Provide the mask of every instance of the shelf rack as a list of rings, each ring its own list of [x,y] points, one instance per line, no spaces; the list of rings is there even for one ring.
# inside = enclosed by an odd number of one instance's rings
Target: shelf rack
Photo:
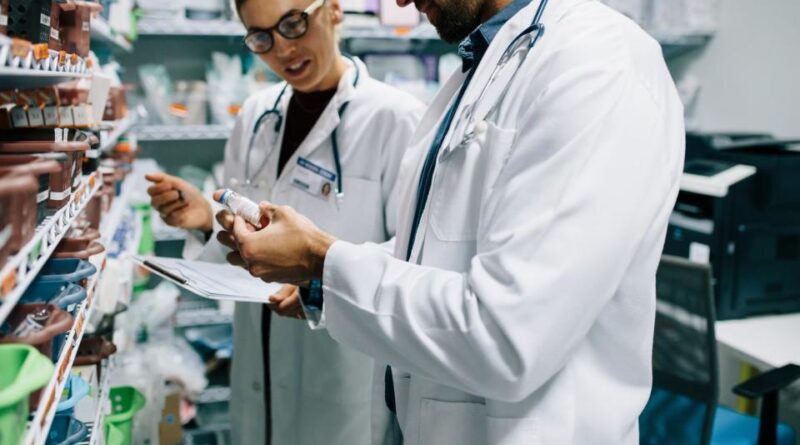
[[[16,88],[20,89],[35,88],[51,85],[68,81],[90,77],[85,73],[76,73],[56,71],[47,71],[39,69],[3,66],[0,66],[0,89],[7,89]]]
[[[99,173],[94,173],[84,178],[83,183],[79,189],[74,192],[68,204],[46,219],[40,224],[31,240],[17,253],[8,259],[6,264],[0,272],[0,281],[2,285],[0,311],[0,324],[2,324],[25,291],[52,254],[58,244],[68,231],[76,218],[83,210],[90,199],[99,189],[102,184],[102,179]]]
[[[96,288],[105,264],[105,253],[97,254],[95,266],[99,266],[96,274],[91,277],[87,286],[87,296],[77,312],[73,326],[69,332],[58,360],[55,365],[55,372],[50,381],[45,387],[41,395],[39,407],[28,426],[22,445],[44,445],[46,441],[61,396],[69,376],[89,319],[92,314]]]
[[[92,42],[97,44],[114,52],[130,53],[133,49],[132,44],[121,35],[112,30],[106,20],[101,17],[93,18],[91,22],[91,36]]]
[[[103,423],[105,416],[110,411],[109,398],[111,375],[114,367],[114,362],[113,357],[106,360],[103,364],[101,370],[102,380],[99,385],[99,389],[97,397],[97,409],[93,422],[89,425],[91,429],[88,445],[96,445],[102,443],[103,429]]]
[[[148,125],[138,127],[136,133],[138,141],[181,141],[204,140],[225,140],[231,135],[231,128],[223,125]]]

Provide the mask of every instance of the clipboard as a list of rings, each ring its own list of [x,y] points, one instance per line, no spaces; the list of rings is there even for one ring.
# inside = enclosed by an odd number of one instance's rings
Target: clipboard
[[[267,283],[251,276],[248,272],[241,268],[225,264],[186,260],[164,257],[142,256],[133,256],[133,260],[139,265],[191,292],[201,297],[216,300],[245,302],[266,304],[270,295],[274,294],[283,286],[279,283]]]

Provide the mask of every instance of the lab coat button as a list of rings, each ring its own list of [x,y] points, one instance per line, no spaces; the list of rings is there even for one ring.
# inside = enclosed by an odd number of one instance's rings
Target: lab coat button
[[[482,120],[482,121],[478,122],[475,127],[475,133],[479,135],[485,133],[488,129],[488,125],[486,121]]]
[[[260,392],[262,388],[261,389],[261,384],[257,382],[253,382],[252,387],[254,391],[259,392]]]

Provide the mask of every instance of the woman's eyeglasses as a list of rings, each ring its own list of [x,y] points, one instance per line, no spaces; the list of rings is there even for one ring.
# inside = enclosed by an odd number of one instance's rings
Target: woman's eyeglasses
[[[253,30],[246,35],[243,41],[245,46],[252,52],[258,54],[264,54],[271,50],[274,45],[273,31],[275,31],[283,37],[287,39],[297,39],[303,36],[307,33],[309,16],[311,15],[324,4],[325,0],[315,0],[311,5],[304,10],[291,12],[283,16],[276,25],[270,28]]]

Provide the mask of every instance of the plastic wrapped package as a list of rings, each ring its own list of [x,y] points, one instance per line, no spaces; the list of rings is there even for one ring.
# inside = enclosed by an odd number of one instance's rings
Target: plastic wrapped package
[[[250,92],[249,88],[252,83],[247,80],[248,76],[243,75],[241,58],[237,55],[229,55],[216,52],[212,54],[212,64],[205,74],[208,85],[208,97],[213,123],[225,125],[232,125],[242,104]]]
[[[603,3],[625,15],[640,25],[645,26],[647,21],[647,13],[649,9],[649,3],[654,0],[601,0]]]
[[[164,65],[147,64],[139,67],[139,75],[142,87],[146,96],[147,108],[151,115],[156,117],[157,123],[168,124],[175,124],[177,120],[170,111],[170,107],[172,102],[172,86],[170,77]]]
[[[705,35],[713,34],[718,26],[719,0],[650,0],[649,16],[647,20],[646,29],[656,37],[662,39],[672,39],[686,36]]]

